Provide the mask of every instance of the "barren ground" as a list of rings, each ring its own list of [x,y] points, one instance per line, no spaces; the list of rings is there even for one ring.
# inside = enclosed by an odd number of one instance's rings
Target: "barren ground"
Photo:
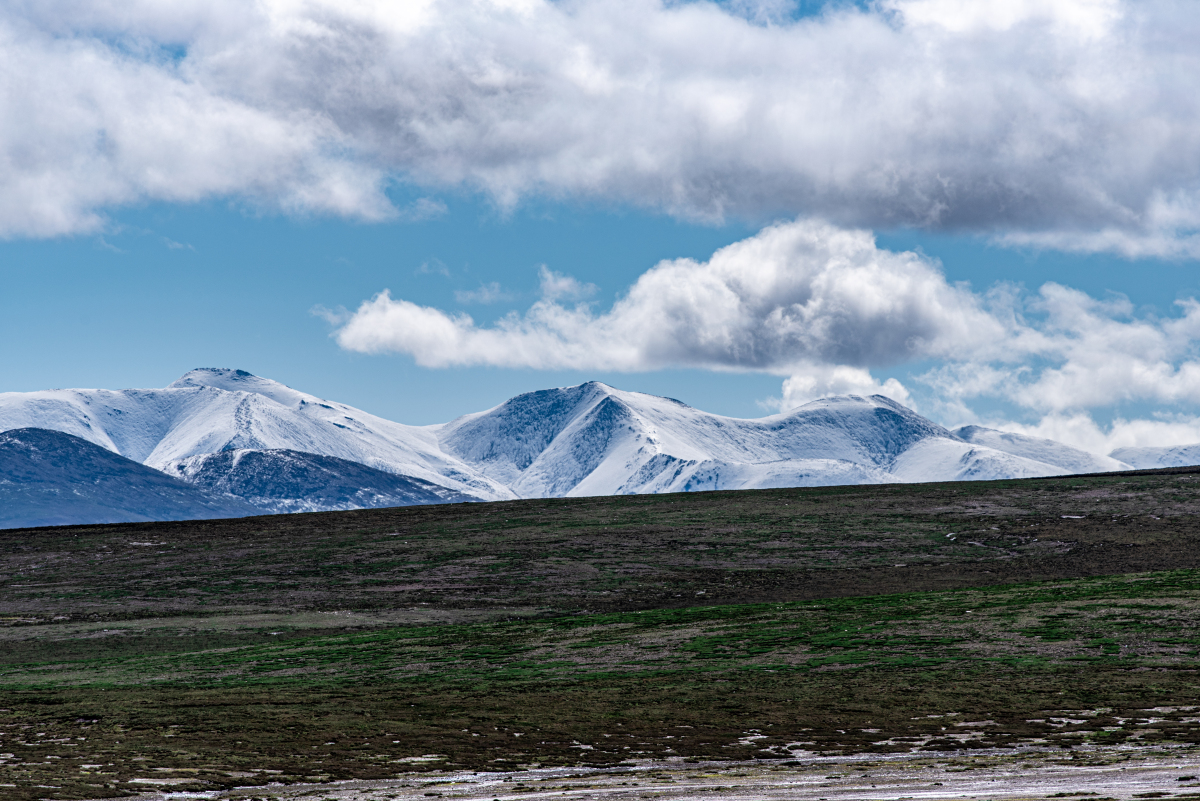
[[[986,752],[951,759],[919,755],[869,756],[826,758],[812,756],[786,762],[684,762],[682,758],[663,761],[644,761],[624,766],[583,770],[576,768],[537,768],[519,772],[437,772],[405,775],[392,780],[265,786],[203,795],[216,801],[235,799],[370,801],[426,801],[431,798],[512,801],[516,799],[721,799],[725,801],[888,801],[904,799],[1047,799],[1068,798],[1087,799],[1200,798],[1200,755],[1195,748],[1152,749],[1100,747],[1077,751],[1068,756],[1035,748],[1016,752]],[[186,797],[180,793],[152,792],[140,797],[146,801],[169,801]]]

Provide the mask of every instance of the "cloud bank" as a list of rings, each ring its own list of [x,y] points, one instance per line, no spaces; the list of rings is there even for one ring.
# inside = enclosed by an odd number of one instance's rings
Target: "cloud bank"
[[[1200,419],[1185,413],[1200,402],[1200,301],[1181,300],[1171,316],[1140,315],[1125,298],[1099,299],[1051,282],[1032,293],[1002,283],[983,292],[946,281],[939,264],[917,253],[880,250],[869,232],[808,220],[771,225],[753,236],[719,250],[706,262],[684,259],[661,262],[642,275],[610,308],[601,310],[560,291],[570,280],[542,269],[543,297],[523,313],[511,313],[492,326],[479,326],[467,315],[418,305],[381,291],[341,322],[334,334],[341,347],[357,352],[406,354],[425,367],[489,366],[596,371],[648,371],[671,367],[764,372],[785,376],[779,408],[785,410],[815,398],[833,394],[883,394],[909,404],[917,393],[924,408],[948,422],[985,422],[1058,439],[1103,452],[1122,445],[1176,443],[1183,432],[1200,442]],[[1145,403],[1174,414],[1150,420],[1118,421],[1105,431],[1093,421],[1092,412]],[[982,418],[972,410],[981,403],[1001,403],[1036,422],[1019,425]],[[871,372],[924,364],[907,386],[894,377],[881,381]]]
[[[836,3],[820,16],[791,21],[785,2],[681,3],[659,0],[353,0],[126,0],[14,0],[0,8],[0,236],[48,236],[96,229],[108,208],[151,200],[182,202],[227,196],[257,207],[376,220],[422,214],[394,208],[384,192],[392,182],[484,192],[505,206],[531,195],[591,199],[645,206],[688,218],[821,216],[844,226],[918,226],[986,232],[1025,245],[1143,255],[1200,255],[1200,100],[1189,77],[1200,71],[1200,16],[1184,1],[1024,0],[995,4],[948,0],[883,0],[866,11]]]
[[[723,248],[704,264],[687,258],[663,262],[646,272],[610,310],[597,315],[588,304],[566,305],[560,301],[559,286],[566,281],[543,270],[543,297],[523,315],[512,314],[488,329],[477,326],[471,318],[393,298],[385,291],[363,304],[335,335],[341,347],[356,351],[406,353],[427,367],[487,365],[513,367],[641,371],[683,366],[722,370],[755,370],[788,375],[801,365],[830,364],[864,367],[896,364],[931,356],[948,357],[964,348],[983,349],[1004,331],[967,290],[948,285],[936,266],[914,254],[878,250],[869,231],[838,229],[826,223],[801,222],[769,227],[755,236]]]

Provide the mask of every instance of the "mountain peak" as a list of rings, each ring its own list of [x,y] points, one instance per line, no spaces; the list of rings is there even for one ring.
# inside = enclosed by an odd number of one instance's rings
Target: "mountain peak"
[[[688,409],[692,408],[685,403],[674,398],[656,395],[634,390],[625,390],[614,387],[603,382],[593,380],[571,387],[563,387],[562,390],[577,390],[585,397],[590,397],[596,395],[603,395],[634,404],[643,403],[660,403],[664,402]]]
[[[223,368],[197,368],[188,372],[167,387],[169,389],[208,387],[234,392],[244,392],[262,395],[286,406],[293,407],[310,396],[292,389],[281,383],[257,376],[241,369]]]
[[[261,381],[266,380],[240,369],[207,367],[190,370],[170,385],[168,388],[175,388],[193,386],[215,386],[228,383]]]
[[[855,395],[843,395],[829,396],[811,401],[785,412],[786,415],[791,415],[804,411],[813,411],[821,409],[873,408],[886,408],[903,414],[917,416],[913,410],[889,397],[877,394],[867,396]]]

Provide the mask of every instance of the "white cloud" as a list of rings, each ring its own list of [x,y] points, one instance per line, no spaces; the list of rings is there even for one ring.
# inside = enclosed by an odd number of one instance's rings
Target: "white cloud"
[[[707,263],[686,259],[664,261],[647,272],[606,312],[597,315],[586,305],[567,306],[559,302],[568,279],[543,271],[543,297],[523,315],[511,314],[491,327],[478,327],[470,317],[419,306],[384,292],[363,304],[335,336],[350,351],[407,353],[424,366],[476,365],[638,371],[681,366],[780,373],[823,364],[863,368],[931,357],[946,357],[965,348],[982,348],[1005,332],[967,289],[949,285],[935,264],[913,253],[894,253],[876,248],[870,232],[839,229],[821,222],[803,221],[768,227],[758,234],[717,251]],[[841,386],[852,373],[839,373],[833,381]]]
[[[816,399],[839,395],[883,395],[915,409],[915,405],[908,390],[894,377],[881,382],[874,378],[868,370],[844,365],[812,365],[797,372],[785,380],[782,387],[783,397],[777,403],[780,411],[786,411]]]
[[[820,214],[845,225],[968,228],[1044,247],[1197,256],[1200,103],[1187,77],[1200,69],[1200,17],[1189,4],[1162,0],[1134,4],[1105,0],[1023,0],[992,4],[952,0],[893,0],[865,11],[839,3],[814,18],[788,22],[786,1],[742,0],[726,5],[648,0],[425,0],[421,2],[274,0],[260,2],[17,0],[0,8],[0,236],[47,236],[98,228],[107,208],[150,200],[186,202],[221,196],[295,213],[327,213],[367,219],[421,218],[439,207],[395,209],[381,189],[396,178],[428,187],[480,189],[506,205],[532,194],[598,198],[651,207],[690,217]]]
[[[947,282],[936,264],[917,254],[879,250],[868,232],[842,229],[814,220],[774,225],[718,251],[706,262],[683,259],[662,262],[647,271],[608,310],[597,312],[591,304],[562,302],[581,295],[572,280],[542,268],[542,297],[523,314],[512,312],[492,326],[479,326],[468,316],[422,306],[381,293],[338,322],[335,338],[347,350],[407,354],[426,367],[481,365],[543,369],[643,371],[674,367],[767,372],[785,376],[781,397],[761,404],[785,411],[817,397],[842,394],[882,394],[913,407],[917,397],[927,412],[949,423],[973,422],[1059,439],[1096,452],[1193,436],[1200,421],[1189,413],[1200,403],[1200,301],[1182,299],[1171,316],[1140,313],[1122,296],[1099,299],[1051,282],[1032,295],[1003,284],[982,293]],[[1137,405],[1159,410],[1154,419],[1119,419],[1103,429],[1091,415]],[[893,376],[881,381],[870,370],[933,362],[907,385]],[[978,415],[974,407],[1001,403],[1026,423]]]
[[[424,262],[416,269],[415,274],[422,275],[432,275],[434,274],[449,278],[451,274],[449,268],[439,260],[435,259],[431,261]]]
[[[583,283],[572,277],[549,270],[545,265],[540,265],[539,270],[540,292],[543,299],[550,301],[565,300],[580,300],[595,294],[598,289],[595,285],[588,283]]]
[[[915,25],[932,25],[957,33],[988,31],[1008,31],[1018,26],[1033,24],[1049,24],[1062,34],[1072,34],[1092,39],[1107,35],[1122,15],[1118,0],[1006,0],[1002,2],[979,2],[975,0],[884,0],[883,7],[899,12],[908,23]]]
[[[1071,288],[1048,282],[1035,297],[1021,299],[1020,315],[1007,318],[1005,338],[973,353],[965,349],[955,360],[932,369],[921,378],[948,404],[963,410],[971,398],[1002,397],[1026,409],[1055,414],[1141,402],[1171,405],[1200,403],[1200,304],[1194,298],[1177,302],[1178,317],[1135,316],[1131,304],[1122,297],[1103,302]]]
[[[512,296],[504,290],[498,282],[491,282],[480,285],[476,290],[459,290],[454,293],[456,301],[461,304],[479,304],[486,305],[511,300]]]
[[[1008,246],[1041,248],[1086,253],[1115,253],[1133,259],[1149,257],[1172,259],[1200,259],[1200,198],[1185,192],[1177,192],[1170,199],[1158,194],[1149,199],[1139,222],[1134,228],[1108,225],[1092,230],[1073,228],[1044,231],[1010,231],[994,237],[995,243]]]
[[[1200,442],[1200,417],[1188,415],[1166,415],[1159,418],[1141,419],[1116,419],[1108,427],[1101,427],[1086,411],[1068,415],[1050,414],[1031,425],[995,420],[989,424],[997,429],[1055,440],[1093,453],[1106,454],[1123,447],[1167,447]]]
[[[348,310],[341,306],[335,308],[331,308],[318,304],[310,308],[309,313],[324,320],[331,326],[338,326],[342,325],[350,319],[352,315]]]
[[[147,61],[87,38],[59,38],[15,23],[0,13],[0,120],[0,234],[46,236],[96,229],[101,223],[100,208],[145,200],[192,201],[216,195],[233,195],[299,212],[328,212],[380,219],[392,214],[373,171],[353,162],[329,157],[322,152],[339,138],[334,128],[316,119],[289,119],[220,95],[182,77],[172,66]]]

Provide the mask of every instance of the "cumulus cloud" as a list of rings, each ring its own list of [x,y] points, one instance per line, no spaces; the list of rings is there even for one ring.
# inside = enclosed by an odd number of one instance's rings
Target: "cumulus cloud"
[[[1092,450],[1171,441],[1200,431],[1200,419],[1186,413],[1200,403],[1200,301],[1184,298],[1168,316],[1140,313],[1121,295],[1100,299],[1052,282],[1032,293],[1004,284],[980,291],[947,282],[936,263],[919,254],[878,249],[870,233],[810,220],[774,224],[753,236],[719,250],[706,262],[684,259],[660,262],[645,273],[606,310],[574,300],[582,295],[574,280],[541,268],[542,297],[523,313],[512,312],[492,325],[480,326],[470,316],[418,305],[382,292],[337,322],[336,339],[346,350],[406,354],[425,367],[480,365],[549,369],[644,371],[673,367],[765,372],[785,376],[780,397],[763,403],[783,411],[828,394],[881,394],[910,405],[920,399],[923,410],[949,423],[973,422],[1058,439]],[[1161,410],[1155,419],[1120,419],[1104,430],[1091,415],[1138,404]],[[972,410],[981,403],[1000,404],[1034,422],[1016,423],[982,417]],[[879,378],[871,372],[933,362],[911,379]]]
[[[1085,39],[1097,39],[1109,33],[1122,16],[1122,10],[1117,0],[1008,0],[1002,3],[981,3],[974,0],[885,0],[882,6],[901,12],[909,23],[919,25],[932,25],[958,33],[985,31],[1006,31],[1032,22],[1051,25],[1059,34]]]
[[[1038,231],[1009,231],[992,237],[999,245],[1063,250],[1084,253],[1115,253],[1133,259],[1151,257],[1171,259],[1194,258],[1200,254],[1200,199],[1190,193],[1178,192],[1169,198],[1156,194],[1150,198],[1138,225],[1134,227],[1106,224],[1092,230],[1075,227]]]
[[[866,8],[833,2],[820,16],[792,20],[787,1],[745,0],[723,4],[658,0],[415,0],[409,2],[310,0],[85,2],[81,0],[17,0],[0,8],[0,234],[44,236],[96,228],[106,208],[149,200],[188,202],[221,195],[297,213],[329,213],[373,220],[437,214],[437,205],[396,210],[382,191],[390,181],[482,191],[506,205],[532,194],[594,198],[651,207],[688,217],[818,214],[848,226],[910,225],[977,230],[1045,247],[1191,256],[1199,254],[1200,100],[1187,77],[1200,69],[1200,17],[1178,0],[1023,0],[992,4],[950,0],[888,0]]]
[[[803,221],[771,226],[752,237],[718,250],[707,263],[684,259],[662,262],[648,271],[608,310],[598,314],[588,305],[560,303],[567,280],[543,271],[543,297],[523,314],[510,314],[491,327],[479,327],[471,318],[393,298],[387,291],[364,303],[335,335],[342,347],[355,351],[406,353],[424,366],[479,365],[637,371],[673,367],[766,371],[786,375],[802,365],[843,365],[860,369],[932,357],[947,357],[965,348],[983,348],[1005,331],[968,290],[948,284],[937,265],[915,253],[895,253],[878,249],[869,231],[840,229],[823,222]],[[821,381],[848,386],[850,372]]]
[[[149,199],[191,202],[214,195],[237,195],[290,210],[330,212],[380,220],[391,213],[374,171],[360,164],[323,155],[340,138],[333,127],[316,119],[292,120],[221,95],[181,77],[176,67],[145,59],[91,39],[54,36],[0,15],[0,116],[5,120],[0,130],[0,234],[51,235],[96,229],[103,207]]]
[[[1023,424],[1005,420],[991,421],[991,426],[1002,430],[1055,440],[1093,453],[1108,454],[1120,447],[1167,447],[1200,442],[1200,417],[1185,414],[1161,415],[1157,417],[1137,419],[1116,418],[1109,426],[1101,426],[1085,411],[1069,414],[1049,414],[1033,424]]]
[[[882,382],[872,376],[867,369],[842,365],[828,365],[814,364],[803,366],[783,382],[781,399],[776,402],[780,411],[786,411],[818,398],[841,395],[884,395],[912,408],[916,406],[907,388],[897,378],[889,378]]]
[[[1078,410],[1111,407],[1133,402],[1173,405],[1200,403],[1200,304],[1194,298],[1177,302],[1178,315],[1171,317],[1137,316],[1127,299],[1097,300],[1079,291],[1048,282],[1035,297],[1021,299],[1020,315],[1007,315],[1006,336],[992,347],[973,353],[965,350],[957,359],[927,372],[921,379],[947,401],[960,403],[982,397],[1002,397],[1032,411],[1060,414]]]

